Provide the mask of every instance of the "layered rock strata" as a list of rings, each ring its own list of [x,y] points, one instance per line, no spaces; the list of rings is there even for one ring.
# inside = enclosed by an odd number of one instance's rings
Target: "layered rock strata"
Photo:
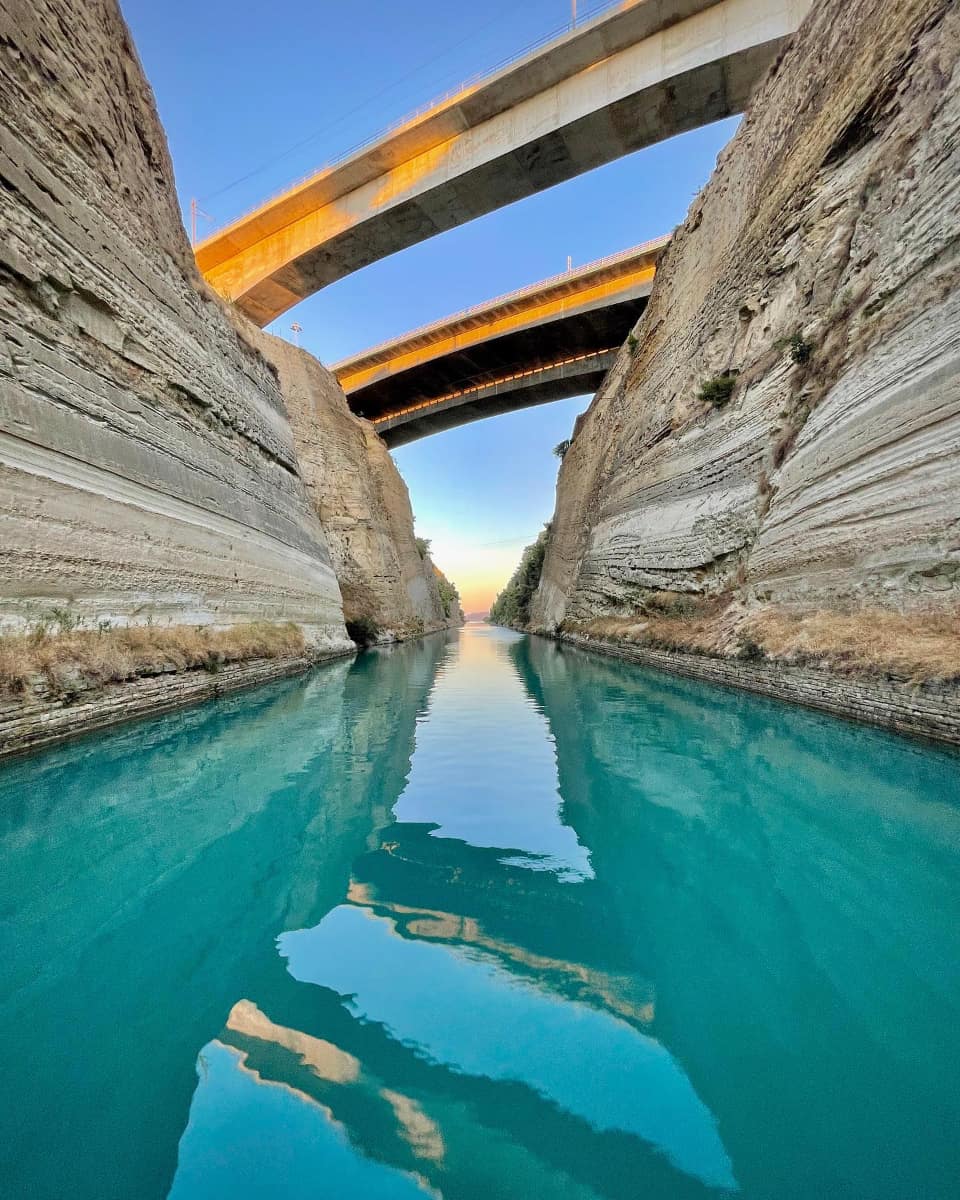
[[[263,352],[276,366],[292,428],[301,474],[323,527],[341,589],[347,622],[371,621],[381,638],[404,638],[461,624],[464,617],[455,598],[444,602],[439,586],[443,577],[426,554],[422,557],[416,545],[412,511],[407,489],[386,446],[368,422],[353,416],[337,379],[310,354],[270,335],[258,334]]]
[[[661,261],[650,305],[597,398],[580,422],[561,469],[552,538],[533,612],[536,627],[574,626],[600,614],[634,614],[653,593],[679,594],[728,607],[735,619],[768,604],[792,611],[884,608],[945,611],[960,604],[960,12],[948,0],[819,0],[755,97],[735,138]]]
[[[261,618],[295,620],[318,648],[346,649],[339,591],[322,529],[306,495],[277,379],[268,364],[200,283],[176,208],[168,151],[134,50],[114,0],[3,0],[0,4],[0,581],[0,618],[6,629],[28,626],[38,612],[56,605],[86,620],[122,623],[147,619],[224,625]]]
[[[0,579],[0,632],[19,633],[53,619],[62,626],[143,623],[229,626],[252,621],[295,622],[304,630],[312,656],[354,648],[345,631],[339,573],[348,615],[370,617],[389,636],[410,636],[454,622],[460,610],[445,615],[432,564],[417,555],[408,495],[392,461],[370,427],[352,417],[335,382],[310,356],[264,336],[212,295],[200,279],[177,212],[170,161],[152,98],[115,0],[0,0]],[[156,682],[156,688],[183,695],[205,692],[204,680]],[[292,429],[284,389],[297,422]],[[237,668],[237,679],[258,674]]]

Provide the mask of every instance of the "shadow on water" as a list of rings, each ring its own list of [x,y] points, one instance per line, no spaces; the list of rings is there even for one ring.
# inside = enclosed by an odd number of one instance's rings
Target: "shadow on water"
[[[0,773],[0,1044],[4,1062],[1,1168],[12,1197],[283,1197],[621,1197],[953,1197],[957,1177],[960,917],[960,759],[874,732],[485,627],[468,627],[459,639],[440,636],[50,754]]]

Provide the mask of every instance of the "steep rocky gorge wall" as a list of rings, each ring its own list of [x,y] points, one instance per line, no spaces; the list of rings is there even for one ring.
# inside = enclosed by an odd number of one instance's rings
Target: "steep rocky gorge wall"
[[[30,623],[45,608],[61,606],[90,621],[240,622],[260,618],[298,621],[319,646],[346,647],[339,592],[321,527],[306,498],[276,377],[220,306],[202,291],[178,216],[165,140],[126,29],[112,0],[3,0],[0,6],[0,467],[0,615],[6,628]]]
[[[820,0],[759,91],[739,130],[661,262],[649,308],[587,414],[581,420],[561,469],[552,538],[533,612],[533,624],[549,630],[604,614],[634,614],[653,591],[730,599],[735,615],[768,604],[791,610],[845,608],[948,609],[960,599],[960,9],[950,0]],[[735,373],[733,395],[716,408],[698,395],[704,382]]]
[[[0,631],[20,631],[55,609],[87,622],[233,624],[260,619],[298,622],[316,650],[348,649],[337,571],[342,571],[348,611],[364,589],[384,628],[412,633],[441,624],[432,566],[411,559],[413,529],[407,493],[383,444],[348,413],[341,393],[314,361],[265,337],[223,306],[198,277],[176,205],[170,159],[151,95],[115,0],[0,0]],[[298,423],[292,430],[278,371],[280,365]],[[320,381],[308,398],[302,381]]]
[[[386,446],[369,423],[352,415],[337,379],[310,354],[274,337],[260,334],[262,351],[277,367],[304,481],[326,535],[342,594],[347,622],[368,619],[384,634],[401,638],[462,624],[463,616],[456,601],[451,601],[446,612],[438,586],[442,576],[427,557],[421,557],[414,536],[413,515],[407,489]]]

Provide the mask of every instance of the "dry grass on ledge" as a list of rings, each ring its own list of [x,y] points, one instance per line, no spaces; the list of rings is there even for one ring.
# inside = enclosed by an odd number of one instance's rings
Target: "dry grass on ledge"
[[[768,609],[747,618],[740,627],[743,634],[751,638],[772,658],[800,662],[821,662],[836,670],[883,674],[915,682],[960,683],[960,612],[920,612],[905,614],[874,609],[852,614],[824,611],[796,614]]]
[[[844,674],[866,674],[928,684],[960,684],[960,610],[903,614],[874,608],[850,614],[826,610],[795,613],[769,607],[747,615],[740,610],[713,607],[691,612],[689,616],[667,615],[653,611],[630,617],[604,617],[570,627],[569,632],[659,649],[757,661],[766,660],[826,668]]]
[[[24,693],[40,685],[60,696],[69,695],[106,684],[128,681],[137,677],[202,669],[214,672],[224,664],[264,658],[271,659],[302,657],[306,649],[303,631],[293,623],[256,622],[218,630],[185,626],[162,627],[138,626],[93,631],[82,629],[49,633],[42,624],[31,634],[0,637],[0,693]]]

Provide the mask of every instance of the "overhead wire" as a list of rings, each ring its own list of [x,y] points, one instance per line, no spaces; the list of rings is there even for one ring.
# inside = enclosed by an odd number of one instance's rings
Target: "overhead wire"
[[[397,87],[408,81],[449,54],[472,40],[502,19],[505,13],[516,6],[512,2],[499,8],[491,19],[408,72],[369,96],[362,102],[312,133],[238,178],[201,198],[200,203],[207,204],[260,174],[342,124]]]

